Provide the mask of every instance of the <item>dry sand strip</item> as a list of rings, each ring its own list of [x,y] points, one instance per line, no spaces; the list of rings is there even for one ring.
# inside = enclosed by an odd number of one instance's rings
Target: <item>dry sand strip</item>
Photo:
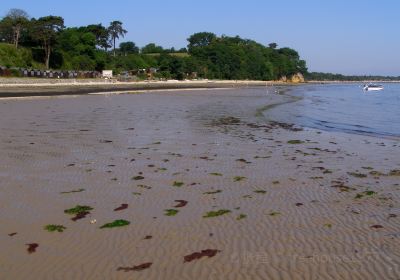
[[[0,279],[364,279],[397,279],[400,274],[400,184],[399,140],[394,140],[305,129],[269,122],[258,113],[259,109],[288,100],[286,95],[269,94],[274,89],[259,87],[219,91],[210,90],[186,92],[82,96],[75,98],[48,98],[0,101],[0,249]]]
[[[59,81],[51,83],[47,80],[43,79],[11,79],[10,81],[6,79],[0,79],[0,98],[9,97],[45,96],[70,95],[80,95],[98,93],[114,93],[153,90],[193,89],[206,89],[247,87],[260,86],[271,86],[285,83],[269,81],[213,81],[209,80],[193,81],[163,81],[129,82],[113,82],[105,80],[94,80],[90,81],[82,80],[69,80]]]

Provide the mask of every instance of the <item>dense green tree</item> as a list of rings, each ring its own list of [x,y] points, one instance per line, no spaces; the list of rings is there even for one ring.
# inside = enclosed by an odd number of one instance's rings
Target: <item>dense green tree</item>
[[[108,29],[111,39],[113,42],[113,50],[114,58],[116,55],[116,39],[118,39],[121,37],[119,36],[124,37],[127,32],[122,26],[122,22],[120,21],[115,21],[111,22],[109,27]]]
[[[106,28],[101,24],[95,24],[91,25],[88,25],[86,28],[88,32],[90,32],[96,36],[96,46],[97,46],[105,50],[106,51],[112,46],[110,40],[110,34],[108,29]]]
[[[217,37],[214,33],[206,32],[200,32],[192,35],[188,38],[189,43],[188,48],[189,52],[193,52],[195,48],[201,47],[205,47],[211,44]]]
[[[32,33],[35,39],[41,42],[43,48],[45,53],[45,61],[46,69],[49,69],[50,59],[51,54],[53,47],[56,42],[57,37],[60,32],[64,27],[64,20],[62,17],[52,16],[45,16],[47,17],[42,17],[37,20],[33,19],[31,25],[32,23]]]
[[[134,42],[131,42],[130,41],[126,42],[120,43],[119,48],[120,52],[125,56],[127,56],[129,54],[137,54],[139,53],[139,49]]]
[[[12,34],[12,42],[15,46],[17,49],[19,44],[21,33],[24,29],[28,27],[29,21],[29,15],[24,10],[18,9],[11,9],[3,20],[4,22],[4,28],[9,28],[9,32],[13,33]]]
[[[164,50],[161,46],[157,46],[157,45],[153,43],[149,43],[141,49],[141,53],[144,54],[151,54],[160,53],[164,52]]]

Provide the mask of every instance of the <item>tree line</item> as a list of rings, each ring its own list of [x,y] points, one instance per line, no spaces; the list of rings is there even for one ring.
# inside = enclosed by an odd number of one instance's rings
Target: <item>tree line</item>
[[[400,81],[400,76],[389,76],[367,75],[346,75],[330,73],[312,72],[306,74],[306,76],[307,80],[312,81]]]
[[[221,36],[208,32],[196,33],[189,37],[187,48],[177,49],[173,48],[167,49],[154,43],[150,43],[140,48],[132,41],[122,42],[117,46],[118,40],[124,38],[128,31],[124,29],[122,22],[117,20],[112,22],[107,27],[100,24],[94,24],[78,27],[65,27],[63,18],[58,16],[48,16],[37,18],[30,18],[26,12],[20,9],[12,9],[0,21],[0,41],[4,44],[12,44],[14,48],[28,50],[32,57],[26,59],[26,67],[32,66],[32,61],[42,63],[43,68],[48,68],[67,70],[95,70],[112,69],[118,73],[130,70],[152,68],[158,69],[157,77],[164,78],[185,79],[192,73],[196,73],[198,77],[213,79],[238,79],[275,80],[298,73],[307,74],[306,62],[300,59],[298,52],[290,48],[279,48],[275,42],[265,46],[252,40],[244,39],[239,37]],[[7,65],[13,67],[22,65]]]

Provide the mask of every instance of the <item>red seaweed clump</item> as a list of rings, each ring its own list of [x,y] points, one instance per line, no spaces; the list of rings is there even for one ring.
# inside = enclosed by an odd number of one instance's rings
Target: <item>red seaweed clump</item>
[[[31,243],[29,244],[25,244],[28,246],[27,250],[29,254],[31,254],[35,252],[36,252],[36,250],[39,246],[39,244],[35,243]]]
[[[175,206],[173,207],[176,208],[180,208],[185,207],[188,203],[188,201],[182,200],[175,200],[175,202],[179,203]]]
[[[113,210],[116,211],[120,211],[124,210],[128,208],[128,204],[121,204],[121,206]]]
[[[189,255],[184,256],[184,262],[191,262],[191,261],[199,259],[203,257],[210,257],[208,258],[214,257],[217,253],[221,252],[220,250],[212,249],[205,249],[207,250],[203,250],[200,252],[196,252]]]
[[[143,263],[143,264],[131,267],[120,267],[116,270],[118,271],[122,271],[126,272],[133,271],[141,271],[147,269],[151,267],[152,263],[148,262],[150,263]]]

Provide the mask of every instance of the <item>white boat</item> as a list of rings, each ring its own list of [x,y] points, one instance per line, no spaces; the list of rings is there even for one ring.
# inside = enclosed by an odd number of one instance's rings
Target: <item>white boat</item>
[[[367,84],[365,85],[364,85],[363,89],[366,91],[380,91],[384,89],[385,88],[381,85],[375,84]]]

